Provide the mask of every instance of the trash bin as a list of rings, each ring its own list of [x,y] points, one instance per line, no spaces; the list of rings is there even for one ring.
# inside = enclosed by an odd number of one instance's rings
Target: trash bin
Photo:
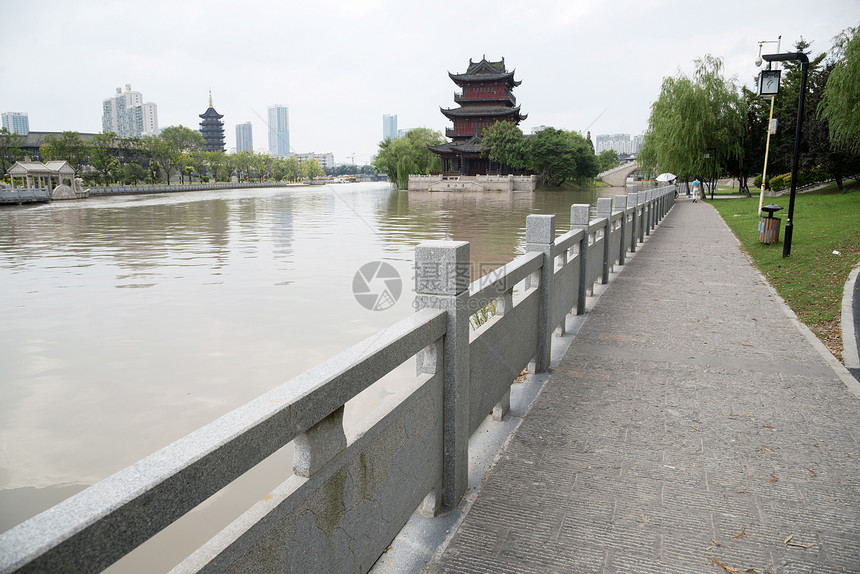
[[[762,212],[766,214],[761,216],[759,224],[759,241],[764,244],[770,244],[777,243],[779,239],[779,226],[781,220],[773,216],[774,212],[784,209],[780,205],[771,204],[766,206],[762,207]]]

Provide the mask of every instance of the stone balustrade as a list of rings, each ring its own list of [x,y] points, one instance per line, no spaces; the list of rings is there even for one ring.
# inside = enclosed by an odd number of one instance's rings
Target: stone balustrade
[[[444,176],[440,174],[433,175],[409,175],[408,186],[408,191],[502,191],[506,192],[519,191],[534,192],[538,178],[533,175],[486,175],[464,176]]]
[[[673,186],[598,201],[596,219],[589,219],[589,205],[571,206],[571,230],[557,237],[554,215],[528,215],[526,230],[526,253],[469,285],[469,243],[433,240],[416,246],[415,314],[12,529],[0,535],[0,573],[101,571],[289,442],[295,444],[294,475],[176,567],[175,572],[249,572],[254,571],[367,572],[416,510],[432,517],[442,507],[456,507],[467,488],[469,436],[488,415],[501,420],[509,408],[511,383],[530,365],[535,373],[548,369],[553,333],[563,329],[568,313],[584,313],[587,293],[596,281],[608,282],[611,270],[651,232],[674,203]],[[342,425],[345,402],[414,356],[417,376],[403,383],[398,395],[347,432]],[[474,331],[469,326],[469,317],[495,300],[496,314]]]

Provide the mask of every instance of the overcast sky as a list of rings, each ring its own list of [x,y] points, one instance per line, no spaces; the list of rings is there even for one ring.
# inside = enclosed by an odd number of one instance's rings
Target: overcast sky
[[[663,77],[691,71],[693,59],[709,54],[723,58],[729,75],[752,87],[759,41],[782,39],[782,51],[789,51],[801,36],[811,42],[815,53],[829,51],[834,36],[847,27],[860,25],[860,0],[642,0],[637,2],[598,0],[475,0],[420,2],[401,0],[232,1],[162,0],[137,1],[41,0],[37,4],[0,0],[0,111],[28,112],[31,131],[101,132],[102,101],[127,84],[158,106],[159,127],[181,124],[197,129],[211,89],[216,110],[224,116],[228,152],[235,144],[235,124],[252,121],[255,150],[267,147],[266,108],[273,104],[289,105],[291,146],[295,152],[333,152],[337,162],[367,163],[382,138],[382,114],[397,114],[399,128],[426,127],[441,131],[453,125],[439,112],[439,107],[454,107],[455,86],[446,73],[464,73],[470,59],[504,60],[522,83],[514,92],[527,118],[521,125],[525,133],[539,124],[595,134],[643,132]],[[766,44],[765,51],[776,52],[776,44]]]

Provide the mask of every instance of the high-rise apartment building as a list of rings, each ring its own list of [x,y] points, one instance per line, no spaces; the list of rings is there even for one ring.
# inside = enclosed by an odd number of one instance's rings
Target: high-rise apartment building
[[[602,151],[609,149],[616,151],[620,155],[626,155],[638,153],[643,141],[644,136],[640,135],[632,137],[628,134],[615,134],[607,135],[597,135],[595,139],[595,153],[599,154]]]
[[[113,132],[121,137],[154,136],[158,134],[157,104],[150,102],[144,102],[141,92],[131,90],[130,84],[126,84],[124,93],[118,86],[115,96],[103,100],[103,108],[102,131],[107,132]]]
[[[25,136],[29,134],[29,122],[27,113],[17,112],[2,112],[2,127],[7,129],[9,132],[19,134]]]
[[[397,115],[383,114],[383,141],[387,139],[394,139],[398,137],[397,120]]]
[[[311,152],[307,153],[303,153],[289,154],[300,162],[316,159],[321,167],[326,170],[334,167],[334,157],[332,153],[318,153]]]
[[[286,155],[290,153],[289,122],[289,114],[287,106],[279,105],[268,106],[268,146],[270,155]]]
[[[236,152],[247,151],[253,151],[253,141],[252,126],[251,122],[244,122],[246,123],[236,125]]]

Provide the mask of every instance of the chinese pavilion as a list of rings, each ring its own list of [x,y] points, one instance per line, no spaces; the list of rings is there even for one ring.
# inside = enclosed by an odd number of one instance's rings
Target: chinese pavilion
[[[442,174],[471,176],[478,174],[498,173],[502,171],[513,172],[508,168],[491,162],[484,154],[485,149],[481,145],[480,129],[499,120],[511,121],[517,124],[528,116],[521,114],[511,90],[522,83],[514,80],[514,71],[507,72],[503,58],[498,62],[489,62],[484,56],[480,62],[474,63],[471,59],[465,74],[449,74],[450,79],[461,88],[463,92],[454,94],[454,101],[461,107],[440,109],[443,114],[454,123],[454,127],[446,129],[446,135],[452,142],[436,146],[430,146],[431,150],[440,156]]]
[[[200,131],[204,140],[203,151],[225,151],[225,146],[224,125],[221,119],[223,115],[217,113],[212,104],[212,96],[210,90],[209,99],[209,107],[204,113],[199,115],[202,120],[200,124]]]

